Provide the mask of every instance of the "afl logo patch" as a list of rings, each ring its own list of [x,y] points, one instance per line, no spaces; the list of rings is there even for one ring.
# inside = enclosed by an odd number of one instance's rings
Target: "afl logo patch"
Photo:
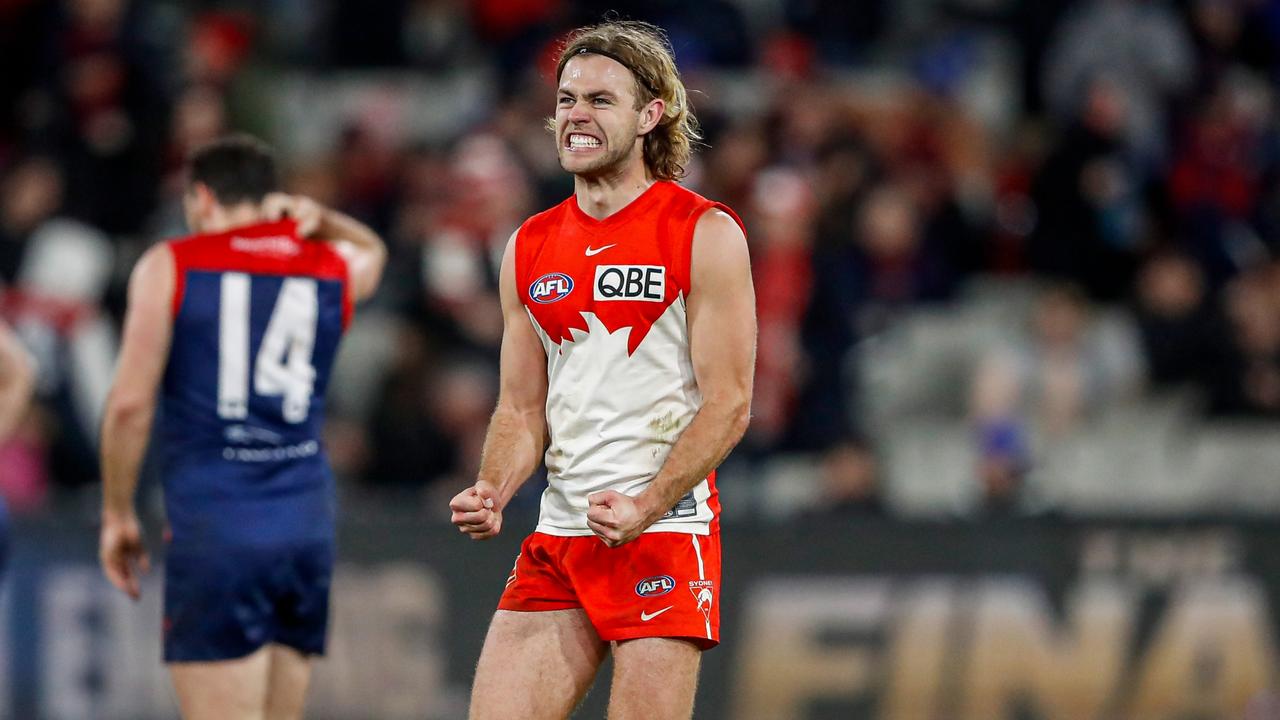
[[[537,303],[546,304],[558,301],[566,297],[572,292],[574,285],[572,278],[563,273],[547,273],[536,280],[530,285],[529,292],[530,298]]]
[[[670,576],[664,575],[645,578],[638,582],[635,588],[636,595],[643,597],[652,597],[665,595],[673,590],[675,586],[674,579]]]

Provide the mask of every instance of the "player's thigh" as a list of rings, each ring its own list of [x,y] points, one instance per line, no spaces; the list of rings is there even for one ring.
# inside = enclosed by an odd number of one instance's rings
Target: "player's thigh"
[[[270,659],[265,704],[265,720],[297,720],[303,717],[306,695],[312,668],[311,659],[294,648],[278,644],[273,644],[267,647]]]
[[[497,611],[490,626],[477,668],[471,699],[470,720],[508,720],[513,717],[528,720],[557,720],[567,717],[589,688],[609,647],[601,641],[582,609],[534,612]]]
[[[607,718],[611,720],[688,720],[692,714],[702,651],[690,641],[668,638],[641,638],[616,643],[613,650],[614,669]]]
[[[207,662],[175,662],[168,665],[184,720],[262,720],[269,679],[270,657],[266,647],[242,658]]]

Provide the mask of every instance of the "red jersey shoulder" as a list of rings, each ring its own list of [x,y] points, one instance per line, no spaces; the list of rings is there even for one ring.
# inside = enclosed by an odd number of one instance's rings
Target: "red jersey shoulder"
[[[724,211],[745,231],[745,227],[736,213],[730,208],[722,203],[709,199],[692,190],[677,183],[668,181],[662,183],[665,187],[663,212],[674,221],[680,223],[696,223],[708,210],[717,209]]]
[[[174,258],[176,280],[173,301],[173,309],[175,316],[180,308],[185,288],[185,276],[188,271],[239,272],[254,274],[299,276],[347,283],[348,272],[346,260],[328,243],[301,238],[297,233],[296,224],[292,219],[245,226],[218,233],[195,234],[167,241]],[[344,319],[349,320],[351,313],[349,292],[344,292]]]
[[[568,217],[570,209],[568,203],[576,201],[573,195],[564,201],[525,220],[517,231],[514,249],[515,280],[522,300],[530,301],[530,267],[548,239],[555,236]],[[572,280],[565,277],[571,287]]]
[[[342,281],[347,279],[346,261],[328,243],[299,238],[294,221],[286,220],[237,228],[221,233],[199,234],[169,241],[178,271],[197,270],[295,275]]]
[[[576,202],[576,197],[571,194],[568,198],[554,206],[529,217],[521,226],[518,232],[519,236],[530,235],[543,236],[562,222],[570,209],[569,203]]]

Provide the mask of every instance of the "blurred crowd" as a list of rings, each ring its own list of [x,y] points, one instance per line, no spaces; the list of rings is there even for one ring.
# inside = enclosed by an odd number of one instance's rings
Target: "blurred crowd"
[[[348,492],[395,492],[437,503],[473,475],[494,395],[501,320],[495,291],[499,254],[518,222],[573,192],[543,123],[552,110],[554,44],[572,27],[615,15],[657,22],[668,31],[706,137],[686,183],[739,211],[749,229],[761,335],[752,426],[731,464],[748,474],[781,455],[807,457],[823,507],[838,512],[882,515],[880,431],[866,410],[866,348],[920,308],[954,308],[978,279],[1033,289],[1017,296],[1023,318],[962,369],[963,401],[935,410],[970,427],[985,511],[1007,512],[1042,444],[1071,433],[1109,404],[1165,392],[1189,393],[1201,417],[1280,417],[1280,3],[1273,0],[727,0],[594,3],[570,0],[310,0],[151,2],[140,0],[2,0],[0,12],[0,315],[19,330],[42,368],[39,401],[19,436],[0,449],[0,489],[17,512],[36,511],[95,484],[97,417],[111,374],[128,270],[148,244],[181,233],[182,160],[191,149],[233,128],[258,134],[279,146],[289,188],[356,216],[380,231],[392,249],[387,281],[353,328],[335,386],[327,448]]]

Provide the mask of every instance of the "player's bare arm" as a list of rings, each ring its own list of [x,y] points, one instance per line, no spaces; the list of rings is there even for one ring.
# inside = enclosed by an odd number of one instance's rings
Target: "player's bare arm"
[[[501,532],[502,508],[537,468],[546,445],[547,430],[545,413],[547,393],[546,354],[518,295],[515,284],[515,233],[507,244],[500,275],[500,293],[504,319],[504,329],[501,349],[499,398],[486,435],[477,482],[454,497],[451,502],[452,521],[461,531],[475,539],[486,539]]]
[[[694,233],[691,266],[691,290],[687,302],[690,351],[696,381],[703,396],[703,405],[673,447],[665,463],[648,487],[634,499],[614,490],[589,495],[588,526],[610,546],[617,546],[633,540],[660,518],[722,461],[744,434],[749,420],[756,337],[755,303],[746,238],[737,223],[724,212],[713,209],[700,219]]]
[[[35,369],[34,362],[7,325],[0,321],[0,439],[6,438],[17,426],[24,414],[35,384]]]
[[[157,394],[166,365],[172,333],[171,304],[174,288],[174,270],[171,252],[167,244],[159,244],[145,253],[134,269],[130,280],[122,346],[116,376],[105,407],[101,441],[101,462],[104,482],[100,558],[106,576],[115,586],[135,599],[140,595],[139,576],[150,567],[134,506],[135,491],[155,412]]]
[[[299,235],[332,243],[335,250],[347,261],[352,291],[352,299],[358,302],[370,297],[377,288],[387,260],[387,252],[384,242],[373,230],[348,215],[324,206],[308,197],[283,193],[271,193],[263,201],[263,213],[266,218],[275,221],[287,216],[297,221]]]

